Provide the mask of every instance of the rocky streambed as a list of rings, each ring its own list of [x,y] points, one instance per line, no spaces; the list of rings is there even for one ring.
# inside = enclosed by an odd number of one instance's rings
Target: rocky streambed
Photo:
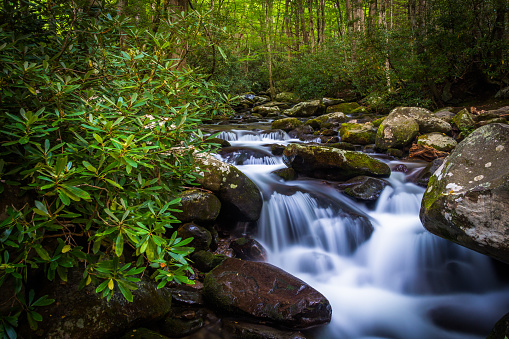
[[[25,333],[26,337],[225,338],[482,338],[489,334],[496,321],[509,310],[509,285],[487,254],[502,261],[508,262],[505,234],[508,196],[507,171],[509,128],[504,120],[509,108],[477,114],[464,110],[447,109],[434,113],[422,108],[396,108],[387,116],[370,115],[365,108],[354,103],[341,103],[336,100],[320,100],[301,103],[269,102],[259,97],[247,97],[237,118],[207,126],[208,133],[220,132],[217,141],[222,147],[217,154],[196,158],[203,177],[198,187],[182,192],[182,212],[176,216],[184,223],[178,230],[181,237],[195,237],[192,244],[196,249],[192,256],[196,285],[157,289],[148,281],[141,283],[132,304],[115,297],[109,304],[90,290],[78,292],[72,273],[67,284],[43,286],[40,290],[58,301],[45,309],[44,322],[37,333]],[[503,319],[494,331],[492,338],[503,338],[507,327]]]

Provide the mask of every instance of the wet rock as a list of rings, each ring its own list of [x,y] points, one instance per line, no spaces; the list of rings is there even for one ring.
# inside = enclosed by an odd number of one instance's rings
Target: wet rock
[[[338,189],[344,189],[344,192],[348,195],[359,200],[368,201],[376,201],[379,197],[381,193],[384,189],[389,183],[385,180],[364,176],[360,176],[349,180],[342,184],[338,185]]]
[[[196,161],[202,171],[203,178],[196,180],[204,188],[213,191],[221,202],[222,206],[221,210],[221,214],[225,213],[227,218],[232,218],[239,221],[255,221],[259,218],[263,202],[259,189],[248,177],[239,170],[233,166],[218,160],[210,156],[206,157],[197,157]]]
[[[196,289],[197,284],[189,286],[190,285],[181,285],[177,287],[169,288],[172,298],[173,303],[175,303],[193,306],[200,305],[204,305],[204,301],[201,289]]]
[[[327,107],[327,113],[337,112],[341,112],[345,114],[350,114],[355,110],[359,108],[361,106],[356,102],[350,102],[348,103],[342,103],[334,105]]]
[[[469,248],[488,255],[505,262],[509,264],[509,216],[506,212],[509,208],[509,173],[506,165],[509,161],[509,126],[502,124],[490,124],[477,129],[468,137],[460,143],[443,164],[431,177],[422,201],[420,216],[422,223],[430,232]]]
[[[258,261],[265,262],[267,259],[267,253],[265,249],[259,242],[254,239],[242,237],[231,242],[230,246],[233,250],[237,258],[253,261]]]
[[[174,212],[174,216],[183,223],[194,221],[199,222],[210,222],[215,220],[219,214],[221,207],[220,200],[214,195],[208,192],[196,189],[192,189],[184,191],[179,194],[181,198],[181,208],[182,212]]]
[[[338,139],[340,138],[336,135],[332,136],[320,136],[320,143],[330,145],[330,144],[334,144],[338,143],[340,139]]]
[[[284,148],[287,146],[285,145],[277,144],[273,144],[269,147],[271,147],[271,153],[275,156],[281,156],[283,154]]]
[[[392,173],[393,172],[396,172],[407,173],[409,170],[407,166],[403,164],[399,164],[391,168]]]
[[[404,114],[416,120],[419,126],[419,132],[422,134],[437,132],[446,134],[451,132],[452,128],[450,124],[441,119],[437,117],[430,111],[424,108],[416,107],[399,107],[395,109]]]
[[[302,125],[302,122],[296,118],[283,118],[285,119],[281,119],[273,121],[271,127],[273,129],[279,129],[283,130],[287,132],[296,128]]]
[[[177,232],[180,237],[184,239],[188,238],[193,237],[193,239],[189,245],[193,247],[197,250],[206,250],[210,247],[212,240],[212,236],[210,232],[205,228],[197,225],[193,223],[187,223],[180,227]]]
[[[227,320],[223,320],[223,330],[225,333],[225,337],[232,339],[307,339],[301,332],[297,331],[282,330],[260,324],[255,324],[241,321]]]
[[[178,338],[190,335],[198,331],[205,325],[207,317],[210,312],[206,309],[202,308],[194,309],[178,307],[173,307],[170,313],[165,318],[160,327],[161,333],[169,337],[176,337]]]
[[[343,123],[340,128],[340,135],[342,141],[347,142],[354,144],[366,145],[369,144],[374,144],[375,142],[377,130],[371,123],[362,124],[354,123]]]
[[[229,257],[222,255],[218,255],[208,251],[197,251],[190,256],[194,263],[194,266],[202,272],[208,272],[214,268],[219,265]]]
[[[283,115],[284,114],[290,117],[308,117],[316,115],[320,115],[325,113],[325,106],[318,100],[311,101],[301,102],[289,109],[283,111]]]
[[[320,293],[299,279],[276,267],[266,263],[245,261],[237,259],[228,259],[206,275],[204,283],[204,296],[209,303],[225,311],[238,315],[249,315],[265,321],[273,322],[291,328],[302,329],[326,324],[330,322],[332,311],[328,300]]]
[[[375,126],[377,129],[385,119],[387,117],[382,117],[380,118],[379,118],[375,120],[374,120],[370,123],[374,124],[372,125]]]
[[[336,143],[332,143],[328,145],[327,146],[343,150],[355,151],[355,147],[353,144],[345,142],[338,142]]]
[[[402,158],[404,156],[404,152],[402,150],[394,148],[389,148],[388,150],[387,148],[386,154],[393,157],[398,158]]]
[[[38,323],[39,328],[35,333],[30,331],[28,324],[22,322],[19,327],[23,338],[88,338],[93,339],[119,336],[126,329],[139,325],[153,322],[160,319],[170,311],[171,303],[171,293],[166,289],[157,289],[157,282],[142,281],[136,284],[139,289],[132,291],[134,302],[129,302],[117,291],[109,302],[95,292],[95,286],[89,285],[78,291],[79,282],[82,276],[81,272],[75,269],[68,272],[68,282],[57,281],[49,282],[41,288],[40,295],[47,295],[56,301],[52,304],[44,307],[38,307],[37,312],[41,314],[44,320]]]
[[[145,328],[138,328],[129,331],[121,337],[119,338],[122,339],[169,339],[169,338],[159,333],[149,329]]]
[[[340,104],[341,103],[345,101],[343,99],[335,98],[323,98],[322,100],[323,104],[327,107],[334,105]]]
[[[345,180],[361,175],[365,175],[377,177],[388,177],[390,174],[390,169],[388,165],[363,153],[341,150],[336,148],[321,146],[305,146],[294,144],[290,144],[285,149],[283,156],[283,160],[287,166],[292,168],[297,172],[315,178],[340,181]]]
[[[429,180],[436,170],[443,164],[444,160],[444,158],[438,158],[428,163],[428,164],[425,168],[420,171],[415,177],[416,178],[409,178],[411,182],[415,183],[419,186],[424,187],[426,188],[429,182]]]
[[[299,97],[295,93],[287,92],[282,92],[277,94],[275,99],[278,101],[283,102],[296,103],[299,101]]]
[[[218,144],[222,147],[230,147],[231,145],[228,141],[220,138],[211,138],[213,139],[208,139],[207,142],[212,143]]]
[[[445,135],[441,133],[435,133],[431,133],[422,135],[418,137],[417,144],[428,146],[440,151],[449,152],[453,150],[457,145],[456,140],[451,137]]]
[[[327,127],[338,125],[346,121],[346,117],[344,113],[340,112],[332,112],[334,113],[325,114],[317,117],[313,119],[310,119],[305,122],[305,125],[309,125],[315,129],[318,130],[322,128],[329,128]]]
[[[295,180],[297,176],[297,174],[293,168],[285,168],[277,170],[276,170],[271,173],[274,174],[280,177],[284,180],[287,181],[291,180]]]
[[[314,134],[314,130],[309,126],[300,126],[290,131],[288,134],[291,138],[297,138],[303,141],[308,140],[311,138],[313,139],[317,137]]]
[[[501,89],[495,94],[495,98],[500,99],[509,99],[509,86],[506,87]]]

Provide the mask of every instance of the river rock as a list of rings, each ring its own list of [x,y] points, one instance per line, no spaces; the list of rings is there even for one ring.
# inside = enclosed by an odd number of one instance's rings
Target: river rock
[[[427,188],[427,186],[431,177],[439,167],[443,164],[444,160],[444,158],[436,158],[427,164],[425,168],[424,168],[420,171],[416,173],[415,177],[410,177],[409,180],[410,181],[422,187]]]
[[[191,254],[191,258],[194,262],[194,266],[202,272],[208,272],[214,268],[219,265],[229,257],[219,254],[215,254],[211,252],[201,250],[203,251],[198,251]]]
[[[257,240],[243,237],[244,238],[239,238],[235,240],[230,243],[230,248],[232,248],[236,256],[241,259],[253,261],[261,261],[263,262],[267,260],[267,253],[265,249]]]
[[[233,166],[218,160],[210,156],[202,156],[195,159],[201,170],[203,177],[196,180],[202,187],[215,193],[221,202],[222,205],[221,212],[224,212],[225,216],[240,221],[257,221],[260,215],[263,203],[260,190],[248,177],[239,170]]]
[[[282,92],[277,94],[275,99],[278,101],[283,102],[296,103],[299,101],[299,97],[295,93],[287,92]]]
[[[271,127],[273,129],[279,129],[283,130],[287,132],[296,128],[302,125],[302,122],[296,118],[283,118],[285,119],[281,119],[275,120],[273,121]]]
[[[371,123],[362,124],[354,123],[343,123],[340,128],[340,132],[341,140],[347,142],[354,144],[366,145],[375,143],[377,130]]]
[[[276,106],[269,107],[265,106],[258,106],[254,108],[253,109],[252,111],[259,114],[263,117],[270,116],[278,115],[280,112],[280,108]]]
[[[441,119],[436,116],[430,111],[424,108],[418,107],[399,107],[394,109],[416,120],[419,126],[419,132],[422,134],[437,132],[446,134],[451,132],[452,126],[447,122]]]
[[[178,195],[181,197],[181,208],[182,212],[174,212],[174,216],[179,220],[184,223],[193,221],[198,222],[211,222],[215,220],[219,214],[221,207],[221,202],[216,196],[208,192],[196,189],[191,189],[182,192]]]
[[[507,166],[509,162],[509,126],[502,124],[490,124],[476,130],[460,143],[443,164],[431,177],[422,201],[420,216],[422,222],[426,229],[435,234],[469,248],[488,255],[505,262],[509,263],[509,190],[509,172]]]
[[[435,133],[431,133],[422,135],[418,137],[417,144],[428,146],[440,151],[449,152],[453,150],[457,145],[456,140],[448,136],[441,133]]]
[[[316,115],[320,115],[325,113],[325,107],[320,100],[313,100],[299,103],[293,107],[289,109],[283,111],[283,115],[284,114],[290,117],[308,117]]]
[[[350,102],[346,103],[342,103],[334,105],[327,107],[327,113],[337,112],[341,112],[345,114],[350,114],[354,112],[354,110],[358,109],[360,106],[357,102]]]
[[[328,128],[332,126],[338,125],[346,121],[347,118],[345,114],[341,112],[332,112],[334,113],[325,114],[317,117],[313,119],[310,119],[305,122],[305,125],[309,125],[316,129],[324,128]]]
[[[178,229],[178,236],[184,239],[188,238],[193,237],[193,239],[189,245],[193,247],[197,250],[206,250],[210,247],[212,240],[212,236],[210,232],[205,228],[200,226],[193,223],[186,223]]]
[[[351,179],[342,184],[338,185],[338,189],[344,189],[345,194],[350,196],[359,200],[370,201],[376,201],[386,186],[390,184],[385,180],[379,179],[366,176],[360,176]]]
[[[487,337],[486,339],[504,339],[509,337],[509,313],[507,313],[498,321],[497,322],[490,333]]]
[[[255,317],[262,321],[268,321],[294,329],[302,329],[327,324],[331,319],[332,309],[327,299],[320,293],[299,279],[280,269],[267,263],[245,261],[237,259],[227,259],[220,265],[207,274],[204,281],[204,296],[209,303],[225,311],[238,315],[247,315]]]
[[[380,125],[377,131],[376,140],[376,145],[378,149],[385,150],[392,148],[402,148],[410,144],[417,135],[419,131],[419,125],[416,120],[408,116],[397,110],[393,110]]]
[[[263,150],[246,147],[228,147],[218,150],[218,154],[228,163],[236,165],[252,164],[253,160],[254,161],[264,162],[268,158],[272,158],[272,154],[270,152]]]
[[[131,330],[124,334],[120,339],[169,339],[168,337],[163,335],[159,333],[146,328],[137,328],[132,330]]]
[[[361,175],[365,175],[377,177],[388,177],[390,174],[390,169],[388,165],[363,153],[343,150],[335,148],[322,146],[306,146],[295,144],[290,144],[285,149],[283,155],[283,161],[287,166],[292,168],[297,172],[315,178],[340,181],[345,180]]]
[[[38,307],[37,312],[41,314],[44,320],[38,323],[38,331],[29,333],[29,328],[28,324],[21,323],[19,327],[23,338],[56,338],[91,339],[117,337],[128,328],[144,323],[150,323],[160,319],[170,311],[171,303],[171,295],[169,289],[157,289],[157,282],[142,281],[136,284],[139,289],[132,291],[134,302],[128,302],[117,290],[113,297],[108,301],[95,292],[95,286],[89,285],[80,290],[78,288],[82,273],[75,269],[68,272],[68,282],[56,281],[50,282],[41,288],[40,295],[47,295],[56,301],[52,304],[44,307]]]
[[[452,109],[452,107],[446,107],[441,109],[440,109],[434,113],[436,117],[437,117],[449,123],[451,123],[452,122],[452,118],[456,115],[451,111]]]
[[[458,128],[462,133],[465,136],[475,129],[475,124],[474,117],[471,113],[467,112],[469,111],[465,108],[459,112],[453,117],[452,121]]]

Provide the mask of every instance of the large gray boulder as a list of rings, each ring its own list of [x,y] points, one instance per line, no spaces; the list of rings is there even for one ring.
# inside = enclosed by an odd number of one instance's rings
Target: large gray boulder
[[[208,302],[222,310],[240,316],[245,315],[255,317],[262,321],[268,321],[294,329],[303,329],[330,323],[332,310],[328,300],[323,295],[301,280],[274,266],[266,263],[247,261],[229,258],[208,273],[204,281],[204,296]]]
[[[420,218],[425,228],[437,235],[466,247],[491,256],[509,264],[509,195],[509,170],[507,166],[509,162],[509,126],[504,124],[490,124],[477,129],[468,137],[460,143],[442,165],[431,177],[421,205]]]
[[[283,153],[283,160],[287,166],[292,168],[297,172],[315,178],[340,181],[363,175],[378,177],[386,177],[390,176],[390,169],[388,165],[363,153],[322,146],[305,146],[297,144],[290,144],[285,149]]]
[[[411,143],[418,133],[424,134],[433,132],[446,133],[450,133],[452,129],[451,125],[445,121],[437,117],[430,111],[424,108],[416,107],[398,107],[393,110],[381,124],[378,129],[376,139],[376,147],[385,151],[389,148],[403,148]]]
[[[210,156],[201,155],[195,158],[203,177],[197,180],[202,186],[202,187],[215,193],[222,205],[221,211],[228,217],[240,221],[257,221],[260,215],[263,203],[261,193],[257,186],[243,173],[233,166],[218,160]]]
[[[311,101],[301,102],[289,109],[283,111],[283,115],[284,114],[290,117],[308,117],[325,113],[325,105],[319,100],[313,100]]]

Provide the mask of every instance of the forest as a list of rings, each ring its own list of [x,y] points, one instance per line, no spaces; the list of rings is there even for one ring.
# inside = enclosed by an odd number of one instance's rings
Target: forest
[[[291,92],[303,100],[329,98],[360,102],[372,112],[386,113],[398,105],[438,109],[446,106],[473,105],[492,99],[497,92],[509,85],[509,3],[505,0],[0,0],[0,193],[7,202],[0,203],[0,288],[5,292],[0,298],[0,337],[17,338],[18,321],[26,321],[34,332],[44,319],[39,310],[55,301],[39,292],[35,283],[39,279],[67,281],[76,266],[80,268],[79,287],[94,286],[95,292],[108,300],[120,293],[127,301],[133,301],[133,294],[145,274],[156,280],[159,288],[176,283],[193,284],[193,268],[189,261],[192,239],[181,236],[172,229],[179,221],[180,191],[196,186],[201,177],[195,161],[196,155],[217,151],[217,134],[205,135],[200,128],[203,122],[231,117],[236,104],[247,93],[275,98],[278,93]]]

